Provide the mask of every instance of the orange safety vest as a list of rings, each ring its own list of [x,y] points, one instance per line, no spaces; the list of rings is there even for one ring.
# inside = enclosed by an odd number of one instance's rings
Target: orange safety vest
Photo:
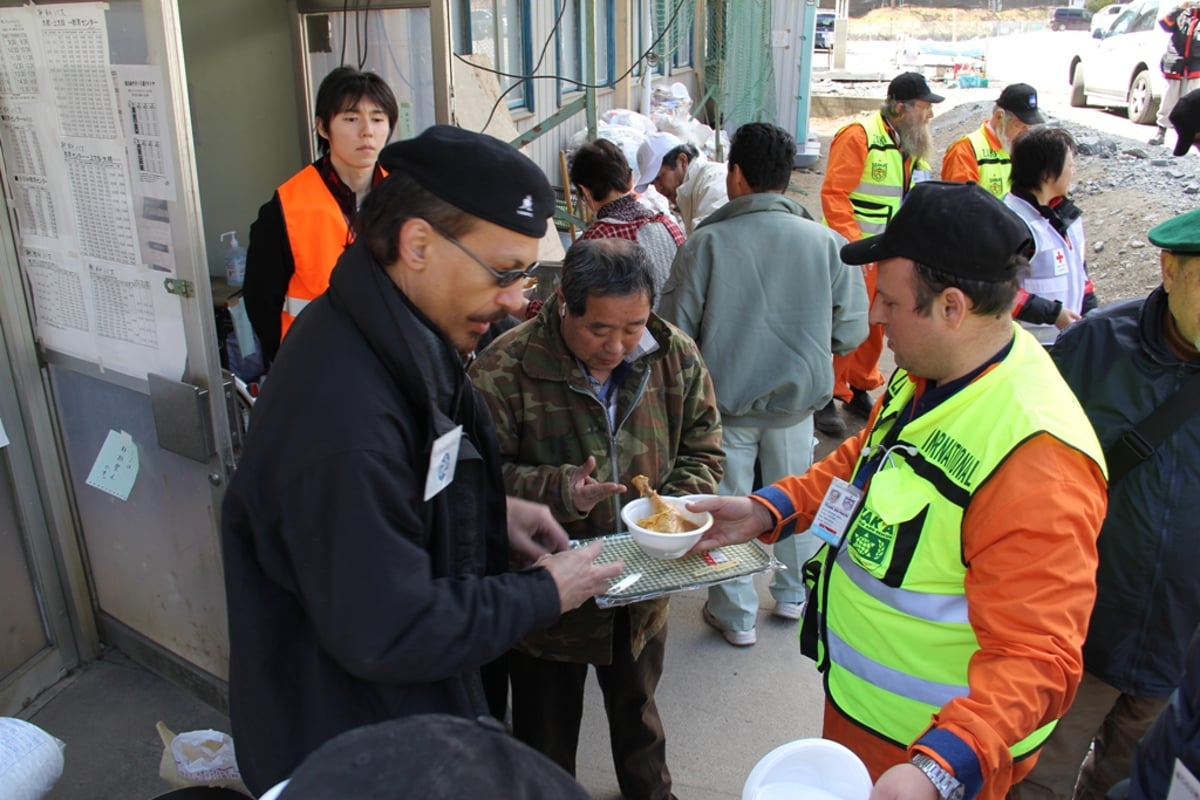
[[[328,288],[330,274],[338,259],[355,237],[349,221],[315,166],[309,165],[277,189],[295,268],[288,285],[281,315],[281,340],[285,337],[295,318],[305,306]]]

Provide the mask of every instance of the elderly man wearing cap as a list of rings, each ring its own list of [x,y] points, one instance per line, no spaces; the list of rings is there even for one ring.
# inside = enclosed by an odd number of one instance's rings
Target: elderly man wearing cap
[[[1081,648],[1095,594],[1096,538],[1107,505],[1103,453],[1083,411],[1042,347],[1010,319],[1018,278],[1032,249],[1029,229],[996,198],[976,184],[932,182],[915,187],[882,235],[844,246],[841,258],[851,264],[878,262],[878,282],[871,320],[884,326],[898,366],[869,425],[802,476],[786,478],[747,497],[707,499],[690,505],[713,513],[717,521],[698,546],[702,550],[757,537],[769,541],[806,532],[826,542],[804,573],[812,588],[800,645],[825,674],[824,736],[845,744],[863,759],[876,782],[873,800],[999,799],[1031,769],[1040,746],[1069,706],[1082,674]],[[856,498],[851,512],[830,500],[834,492]]]
[[[1170,121],[1178,135],[1174,151],[1175,156],[1183,156],[1194,144],[1200,153],[1200,88],[1182,97],[1170,114]]]
[[[1083,652],[1086,673],[1075,702],[1045,746],[1040,763],[1018,790],[1019,798],[1102,798],[1111,785],[1129,774],[1135,746],[1181,680],[1189,640],[1200,623],[1200,583],[1194,577],[1200,554],[1196,520],[1200,517],[1200,355],[1200,210],[1190,211],[1149,230],[1149,241],[1160,248],[1162,284],[1148,296],[1106,306],[1064,332],[1051,354],[1085,409],[1105,449],[1110,472],[1109,507],[1099,541],[1098,594]]]
[[[728,201],[726,190],[726,164],[707,159],[694,145],[684,143],[670,133],[658,132],[647,137],[638,150],[638,183],[634,188],[641,194],[652,184],[660,194],[666,197],[678,214],[687,235],[691,234],[699,222]]]
[[[946,181],[978,183],[998,198],[1002,198],[1008,193],[1011,168],[1010,152],[1015,138],[1031,125],[1040,124],[1045,121],[1039,109],[1037,92],[1032,86],[1022,83],[1008,85],[1002,92],[994,107],[991,115],[978,129],[954,142],[946,151],[942,161],[941,178]]]
[[[883,108],[864,122],[853,122],[839,130],[831,144],[821,195],[824,222],[851,242],[877,235],[895,214],[910,186],[928,178],[932,139],[929,124],[933,116],[932,106],[945,98],[932,93],[923,75],[906,71],[891,81]],[[866,420],[873,404],[867,391],[880,387],[884,380],[877,366],[883,343],[882,327],[873,324],[866,340],[852,353],[833,357],[834,395],[852,412]],[[832,400],[813,415],[816,428],[829,435],[844,435],[846,428]],[[869,297],[874,297],[876,275],[874,265],[864,265],[864,276]]]
[[[521,153],[492,137],[436,125],[415,138],[384,147],[379,162],[390,174],[365,198],[358,220],[358,237],[337,262],[327,291],[311,302],[292,327],[254,412],[254,428],[222,506],[222,535],[230,636],[229,703],[241,774],[256,795],[288,775],[310,751],[345,730],[414,713],[434,711],[472,717],[489,711],[481,670],[523,637],[604,590],[621,565],[596,566],[596,547],[570,551],[566,534],[543,505],[505,497],[495,436],[489,413],[465,376],[464,361],[492,322],[519,308],[555,194],[541,171]],[[511,559],[532,568],[507,572]],[[504,713],[497,691],[490,707]]]

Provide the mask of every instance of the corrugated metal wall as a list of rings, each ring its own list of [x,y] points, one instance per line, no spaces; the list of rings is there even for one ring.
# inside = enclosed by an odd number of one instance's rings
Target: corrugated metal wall
[[[794,135],[796,131],[796,118],[799,88],[799,71],[804,59],[812,57],[812,44],[802,40],[804,8],[804,0],[774,0],[772,29],[774,36],[772,49],[775,56],[775,80],[777,104],[776,124]]]

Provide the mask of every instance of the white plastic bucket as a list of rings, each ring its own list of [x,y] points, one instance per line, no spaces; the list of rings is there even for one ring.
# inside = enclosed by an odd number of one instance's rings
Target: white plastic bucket
[[[873,785],[866,767],[852,751],[837,742],[813,738],[793,741],[777,747],[761,759],[752,770],[744,785],[742,800],[852,800],[869,800]]]

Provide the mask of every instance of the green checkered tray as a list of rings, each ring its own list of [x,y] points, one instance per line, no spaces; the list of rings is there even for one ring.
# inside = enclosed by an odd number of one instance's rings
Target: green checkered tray
[[[706,587],[744,576],[784,568],[771,554],[754,542],[725,546],[704,554],[694,554],[673,560],[654,559],[646,555],[628,533],[598,537],[605,546],[595,563],[607,563],[619,558],[624,559],[624,570],[609,585],[618,586],[630,576],[640,572],[641,578],[617,592],[610,591],[596,598],[597,605],[603,608],[620,606],[661,596]],[[597,539],[572,540],[572,547],[582,547]]]

